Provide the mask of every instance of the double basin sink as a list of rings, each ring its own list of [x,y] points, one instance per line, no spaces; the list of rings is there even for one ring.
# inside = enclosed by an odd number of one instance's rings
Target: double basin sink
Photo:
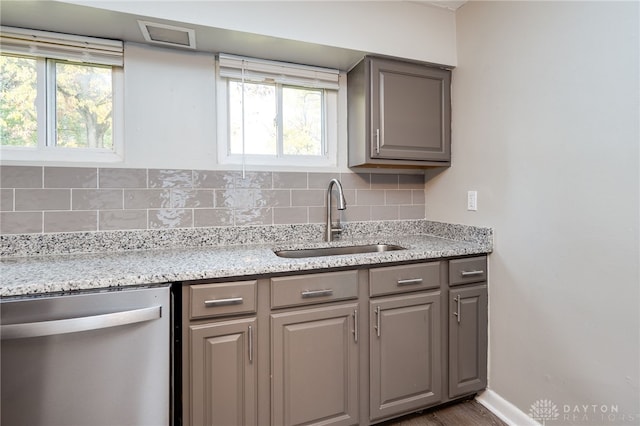
[[[279,250],[273,252],[278,256],[285,258],[303,258],[329,256],[340,255],[347,255],[367,253],[377,253],[401,250],[405,250],[405,248],[400,246],[389,244],[371,244],[367,245],[361,245],[334,247],[308,248],[299,249]]]

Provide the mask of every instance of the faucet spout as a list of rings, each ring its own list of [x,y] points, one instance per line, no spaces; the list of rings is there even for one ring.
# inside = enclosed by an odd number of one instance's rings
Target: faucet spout
[[[333,240],[333,234],[342,232],[342,229],[339,225],[334,227],[332,223],[332,190],[334,185],[338,191],[338,198],[337,196],[338,203],[337,210],[345,210],[347,206],[342,186],[338,179],[334,178],[330,180],[329,185],[327,191],[327,198],[326,203],[327,209],[326,228],[326,232],[325,239],[329,242]]]

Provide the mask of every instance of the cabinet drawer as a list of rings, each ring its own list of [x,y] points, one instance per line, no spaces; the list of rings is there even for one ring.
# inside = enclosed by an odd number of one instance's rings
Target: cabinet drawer
[[[370,285],[370,296],[409,292],[413,291],[440,287],[440,266],[441,262],[431,262],[422,264],[386,267],[371,269],[369,273]]]
[[[208,284],[192,285],[190,289],[191,312],[191,319],[234,314],[255,312],[256,308],[256,300],[257,280],[248,281]]]
[[[352,271],[332,272],[318,274],[302,275],[287,277],[276,277],[271,279],[271,304],[272,308],[320,303],[330,301],[337,300],[352,299],[357,298],[357,270]]]
[[[479,257],[461,259],[456,259],[449,261],[449,281],[450,285],[457,285],[478,282],[486,281],[487,277],[487,260],[486,256],[481,256]]]

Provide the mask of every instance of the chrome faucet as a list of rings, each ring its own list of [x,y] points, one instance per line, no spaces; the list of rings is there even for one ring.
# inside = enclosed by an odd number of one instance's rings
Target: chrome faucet
[[[345,210],[347,206],[346,205],[346,201],[344,195],[342,186],[338,179],[333,178],[329,183],[327,191],[327,199],[326,204],[327,208],[326,231],[325,239],[329,242],[333,240],[333,234],[342,232],[340,225],[333,227],[331,216],[332,212],[332,187],[335,185],[338,191],[338,203],[337,210]]]

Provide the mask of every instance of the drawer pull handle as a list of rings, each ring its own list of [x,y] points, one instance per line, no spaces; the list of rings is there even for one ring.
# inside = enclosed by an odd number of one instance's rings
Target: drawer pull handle
[[[333,290],[331,289],[323,289],[321,290],[306,290],[302,292],[301,293],[302,298],[309,298],[320,297],[329,296],[333,295]]]
[[[416,278],[412,279],[408,279],[398,280],[397,283],[398,286],[411,285],[421,284],[423,283],[423,279],[421,278]]]
[[[213,307],[233,305],[242,304],[243,302],[243,298],[241,297],[234,297],[236,298],[218,299],[204,301],[205,308],[206,307]]]
[[[484,270],[465,271],[461,271],[461,276],[464,277],[480,275],[484,274]]]

